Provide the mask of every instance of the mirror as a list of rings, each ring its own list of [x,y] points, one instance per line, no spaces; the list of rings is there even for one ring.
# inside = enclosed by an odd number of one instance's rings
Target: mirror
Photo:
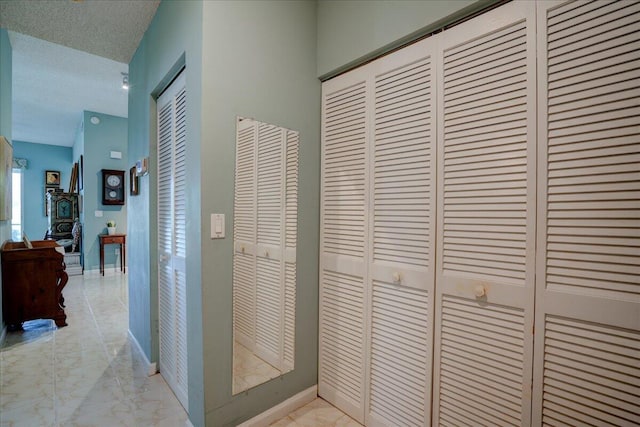
[[[298,154],[299,136],[298,132],[247,118],[237,118],[237,127],[234,206],[233,306],[233,385],[232,394],[236,394],[293,370],[295,327]]]

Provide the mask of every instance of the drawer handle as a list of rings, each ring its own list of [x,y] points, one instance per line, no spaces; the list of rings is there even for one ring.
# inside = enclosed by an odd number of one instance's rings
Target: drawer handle
[[[401,274],[400,272],[394,272],[392,276],[394,284],[395,283],[400,283],[402,279]]]
[[[484,285],[478,285],[474,287],[474,293],[476,297],[477,298],[481,298],[487,295],[486,289]]]
[[[241,246],[241,251],[244,255],[245,251],[245,247],[243,246]]]
[[[269,258],[270,256],[270,254],[268,250],[264,250],[266,251],[264,253],[265,257]]]

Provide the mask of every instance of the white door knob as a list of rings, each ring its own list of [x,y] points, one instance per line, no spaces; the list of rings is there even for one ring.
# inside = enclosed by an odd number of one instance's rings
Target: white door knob
[[[401,274],[398,272],[394,272],[392,276],[394,284],[395,283],[400,283],[401,281]]]
[[[476,285],[474,289],[474,293],[477,298],[480,298],[486,295],[486,288],[482,285]]]

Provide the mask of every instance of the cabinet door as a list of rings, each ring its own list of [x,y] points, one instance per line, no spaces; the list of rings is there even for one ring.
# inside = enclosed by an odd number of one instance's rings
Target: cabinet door
[[[372,216],[369,226],[370,245],[367,314],[369,318],[367,425],[408,426],[427,426],[430,422],[433,340],[433,315],[435,243],[435,84],[433,60],[433,39],[428,39],[371,63],[373,102],[369,193]]]
[[[439,56],[438,125],[438,241],[436,291],[436,315],[434,381],[434,425],[530,425],[533,330],[535,231],[535,163],[536,155],[535,100],[535,2],[512,2],[460,25],[445,33],[441,39],[442,49]]]
[[[318,385],[319,395],[360,422],[364,421],[366,327],[365,318],[365,260],[369,257],[366,245],[368,225],[367,207],[369,198],[366,185],[368,178],[367,162],[369,133],[368,128],[367,87],[365,69],[360,69],[323,84],[322,111],[321,222],[319,320],[319,364]]]
[[[544,2],[538,7],[539,97],[539,203],[536,303],[536,333],[533,425],[640,425],[640,243],[640,54],[640,2],[593,2]]]

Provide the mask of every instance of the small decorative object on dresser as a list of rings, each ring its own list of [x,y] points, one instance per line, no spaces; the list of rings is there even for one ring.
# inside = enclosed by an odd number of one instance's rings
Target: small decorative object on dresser
[[[114,235],[116,232],[116,222],[112,220],[110,220],[106,222],[108,235]]]

